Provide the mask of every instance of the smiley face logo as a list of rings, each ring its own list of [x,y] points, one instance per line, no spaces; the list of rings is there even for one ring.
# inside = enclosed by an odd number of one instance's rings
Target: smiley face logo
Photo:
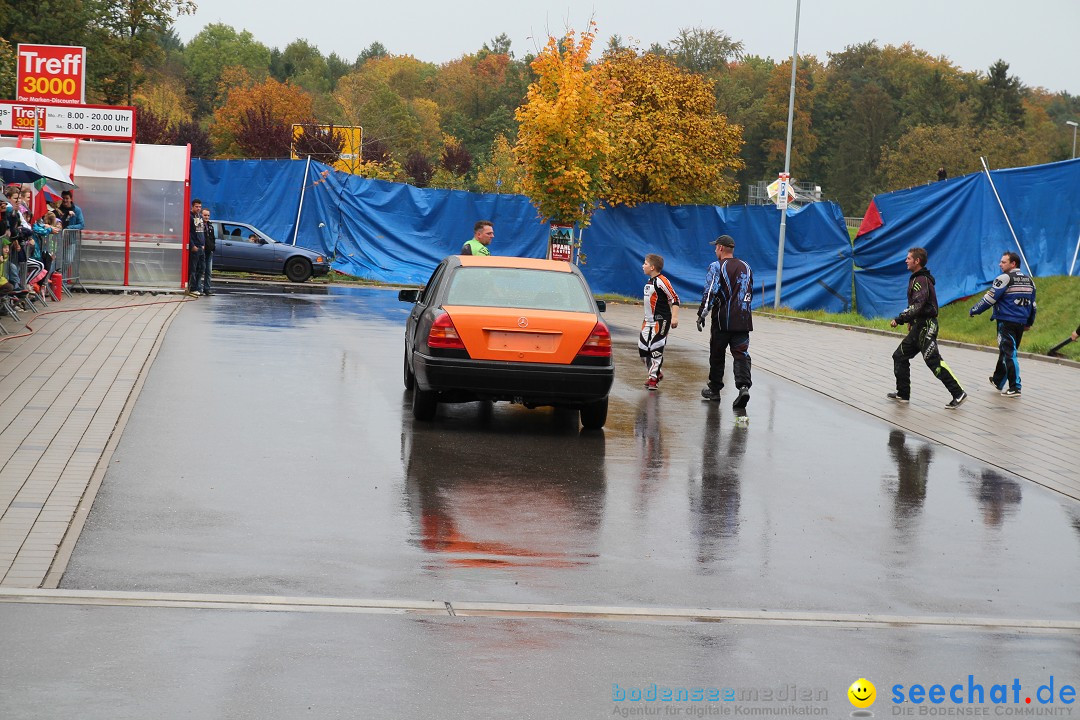
[[[868,708],[873,704],[876,698],[876,689],[874,685],[864,678],[860,678],[851,685],[848,690],[848,697],[853,706],[857,708]]]

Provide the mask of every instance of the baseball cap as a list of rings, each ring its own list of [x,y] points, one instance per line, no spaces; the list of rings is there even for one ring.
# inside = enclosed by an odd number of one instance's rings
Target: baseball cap
[[[735,243],[734,239],[730,236],[725,234],[720,236],[714,240],[708,243],[715,246],[718,245],[733,248],[735,247]]]

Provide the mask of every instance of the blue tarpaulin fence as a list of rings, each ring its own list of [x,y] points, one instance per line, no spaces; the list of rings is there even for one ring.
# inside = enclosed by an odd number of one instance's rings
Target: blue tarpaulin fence
[[[387,282],[424,283],[443,256],[458,253],[477,219],[492,219],[497,233],[491,249],[497,254],[544,258],[549,228],[539,220],[535,209],[526,196],[429,189],[360,178],[312,161],[296,243],[334,257],[334,268],[348,274]],[[637,296],[643,287],[642,259],[650,251],[665,256],[665,272],[685,303],[696,303],[708,264],[716,258],[708,241],[726,232],[737,240],[737,254],[755,270],[755,306],[773,305],[780,215],[772,206],[668,206],[651,204],[632,208],[603,209],[595,214],[592,225],[585,230],[583,248],[588,260],[582,269],[595,292]],[[305,170],[305,161],[196,160],[192,161],[192,197],[201,199],[217,219],[250,222],[281,242],[292,242]],[[839,206],[820,202],[788,213],[782,298],[785,305],[801,309],[846,310],[851,306],[852,249]]]
[[[928,249],[928,267],[935,278],[940,305],[985,290],[1000,271],[997,263],[1004,252],[1018,250],[986,174],[978,173],[920,187],[878,195],[873,199],[884,225],[855,239],[855,292],[859,312],[868,316],[896,316],[906,305],[906,285],[908,274],[903,262],[908,248],[919,246]],[[1035,166],[991,171],[991,176],[1034,276],[1068,275],[1080,233],[1080,203],[1075,202],[1080,182],[1080,159]]]

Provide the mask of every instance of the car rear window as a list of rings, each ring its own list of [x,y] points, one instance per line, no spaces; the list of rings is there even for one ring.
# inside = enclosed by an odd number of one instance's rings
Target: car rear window
[[[488,307],[505,307],[582,312],[594,312],[595,304],[579,277],[572,273],[519,268],[459,267],[453,275],[445,304]]]

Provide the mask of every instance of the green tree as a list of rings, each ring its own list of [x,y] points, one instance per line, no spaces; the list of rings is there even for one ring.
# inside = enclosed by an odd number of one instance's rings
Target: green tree
[[[333,51],[326,59],[327,69],[327,73],[330,83],[331,90],[336,89],[338,81],[350,71],[351,65]]]
[[[1024,110],[1022,102],[1022,94],[1023,88],[1018,78],[1008,75],[1009,64],[999,59],[990,69],[986,79],[979,88],[978,99],[977,122],[981,124],[995,123],[1003,126],[1020,127],[1024,119]]]
[[[376,41],[360,52],[354,65],[358,67],[368,60],[389,56],[389,53],[386,48],[381,42]]]
[[[501,134],[513,138],[516,134],[514,111],[524,99],[527,86],[525,64],[513,60],[509,54],[482,50],[474,55],[467,55],[444,64],[440,67],[434,81],[433,99],[439,104],[444,132],[460,139],[472,155],[480,158],[486,154],[494,138]]]
[[[894,190],[935,181],[938,166],[946,167],[951,177],[982,171],[979,157],[986,157],[992,169],[1026,164],[1028,150],[1021,135],[999,126],[978,127],[941,125],[937,126],[919,126],[907,132],[883,152],[881,168],[883,190]]]
[[[197,6],[192,0],[88,0],[89,18],[87,34],[96,51],[88,70],[91,79],[106,103],[131,105],[135,92],[146,79],[144,72],[147,66],[160,64],[166,56],[161,42],[177,16],[194,13]],[[63,18],[62,25],[73,21],[62,11],[58,17]]]
[[[485,42],[481,51],[498,55],[504,55],[510,58],[514,58],[511,49],[511,41],[509,37],[506,33],[501,33],[490,41],[490,43]]]
[[[334,96],[341,109],[343,124],[364,126],[365,137],[385,143],[397,159],[402,160],[412,151],[418,151],[427,158],[435,157],[442,145],[442,131],[440,127],[440,111],[436,103],[429,98],[430,80],[436,70],[435,66],[406,56],[388,56],[371,59],[339,81]]]
[[[238,32],[231,26],[219,23],[206,25],[185,47],[185,63],[194,85],[194,95],[199,111],[204,113],[219,105],[223,97],[219,91],[222,73],[225,68],[238,67],[245,69],[252,78],[260,81],[269,77],[270,51],[266,46],[256,40],[248,30]]]
[[[877,84],[866,84],[851,100],[848,122],[841,127],[834,139],[836,151],[832,159],[832,181],[828,188],[828,193],[843,200],[845,207],[857,208],[864,207],[881,186],[878,175],[882,154],[886,146],[892,139],[892,131],[898,121],[891,98]]]
[[[325,93],[331,91],[331,85],[327,63],[318,48],[313,45],[306,40],[300,39],[289,43],[281,54],[281,61],[286,79],[314,94]]]
[[[12,98],[16,97],[15,91],[16,79],[16,51],[8,41],[0,36],[0,96],[7,98]]]
[[[775,66],[774,60],[751,55],[738,63],[733,63],[728,71],[717,76],[715,83],[716,105],[717,111],[726,115],[729,121],[742,127],[744,144],[740,155],[746,166],[736,174],[741,198],[746,198],[745,188],[750,183],[765,179],[775,179],[777,168],[770,162],[766,153],[766,140],[770,135],[772,118],[767,107],[767,91]]]
[[[712,76],[721,72],[727,68],[728,63],[741,57],[743,53],[743,43],[732,39],[728,34],[716,30],[697,27],[680,29],[678,34],[669,44],[669,55],[677,66],[690,72]]]
[[[0,0],[0,36],[14,46],[21,43],[32,44],[85,45],[86,31],[93,16],[94,5],[88,0],[42,0],[29,7],[24,3],[18,3],[11,0]]]

